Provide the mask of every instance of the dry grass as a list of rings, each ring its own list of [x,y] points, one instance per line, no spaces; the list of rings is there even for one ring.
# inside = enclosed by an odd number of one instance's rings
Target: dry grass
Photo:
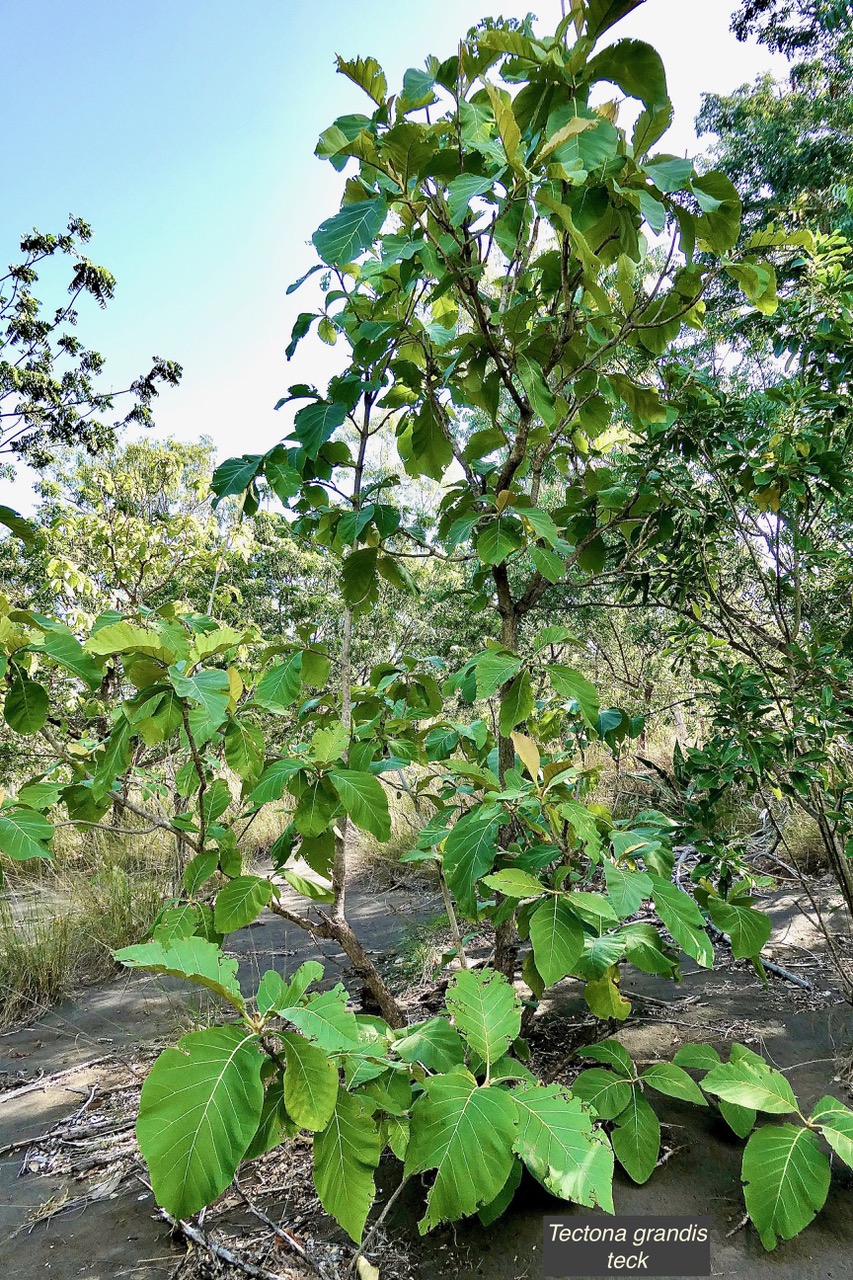
[[[119,866],[107,866],[89,877],[63,871],[35,886],[31,880],[18,891],[13,883],[7,900],[0,902],[0,1025],[7,1026],[38,1014],[72,992],[78,985],[105,977],[114,970],[113,950],[140,940],[149,929],[162,903],[163,881],[154,875],[130,875]]]
[[[178,890],[185,860],[172,833],[156,830],[138,836],[125,834],[130,827],[144,826],[140,819],[119,828],[58,826],[52,861],[35,859],[13,865],[0,898],[0,1027],[36,1016],[83,984],[105,978],[115,970],[112,951],[143,939],[165,901]],[[257,867],[289,818],[283,807],[277,812],[270,807],[254,820],[241,841],[247,871]]]

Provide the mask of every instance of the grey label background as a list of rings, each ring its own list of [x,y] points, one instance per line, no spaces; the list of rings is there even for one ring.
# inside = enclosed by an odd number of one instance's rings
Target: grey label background
[[[711,1276],[710,1217],[666,1216],[614,1216],[597,1215],[549,1216],[544,1219],[543,1261],[545,1277],[573,1277],[585,1280],[603,1276],[694,1277]],[[638,1246],[633,1243],[634,1229],[685,1228],[691,1225],[708,1230],[705,1242],[672,1241],[667,1243],[648,1242]],[[625,1229],[627,1239],[624,1243],[611,1241],[595,1242],[552,1240],[554,1223],[574,1229],[585,1227]],[[649,1264],[638,1271],[615,1270],[607,1267],[608,1255],[630,1256],[645,1253]]]

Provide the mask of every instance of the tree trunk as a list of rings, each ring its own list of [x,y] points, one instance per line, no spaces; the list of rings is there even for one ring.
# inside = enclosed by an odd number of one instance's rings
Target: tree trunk
[[[404,1016],[395,998],[346,919],[335,919],[330,922],[330,936],[338,942],[350,961],[355,972],[361,979],[375,1001],[385,1021],[393,1028],[401,1028],[406,1024]]]
[[[339,820],[335,840],[335,851],[332,881],[334,897],[331,917],[325,917],[328,928],[328,936],[338,942],[375,1001],[386,1021],[394,1028],[405,1026],[405,1019],[392,993],[355,934],[346,916],[346,897],[348,873],[348,860],[353,826],[346,814]],[[351,729],[352,713],[351,685],[352,681],[351,646],[352,632],[352,609],[345,607],[343,615],[343,630],[341,650],[341,720],[348,733]]]
[[[494,967],[510,981],[514,981],[518,954],[518,937],[514,920],[511,918],[496,925]],[[509,649],[516,650],[518,642],[518,618],[509,594],[508,583],[499,582],[498,587],[499,606],[501,610],[501,641]],[[499,773],[502,784],[508,771],[515,765],[515,750],[512,740],[499,734],[498,741]],[[498,903],[502,901],[501,895],[498,895]]]

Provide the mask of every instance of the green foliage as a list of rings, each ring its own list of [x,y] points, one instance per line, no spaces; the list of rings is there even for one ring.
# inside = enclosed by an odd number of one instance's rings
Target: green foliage
[[[260,1120],[264,1092],[260,1076],[262,1060],[256,1049],[257,1036],[244,1026],[219,1026],[184,1036],[176,1048],[163,1051],[143,1084],[137,1130],[140,1146],[146,1155],[157,1200],[176,1218],[186,1218],[216,1198],[229,1184]]]
[[[810,1121],[781,1074],[739,1045],[725,1064],[706,1046],[641,1071],[614,1040],[591,1047],[573,1088],[541,1084],[524,1064],[516,952],[533,1006],[553,984],[580,981],[589,1009],[601,1019],[624,1020],[623,967],[676,978],[682,953],[709,967],[711,932],[759,969],[771,926],[753,898],[760,883],[714,842],[714,807],[730,785],[776,780],[780,760],[789,792],[836,801],[831,821],[844,824],[847,659],[829,653],[819,629],[804,633],[804,564],[825,564],[820,534],[798,517],[842,500],[850,284],[844,247],[766,228],[739,245],[743,197],[724,173],[653,152],[672,117],[659,55],[637,40],[597,45],[636,0],[576,2],[556,34],[534,37],[531,24],[485,23],[444,60],[407,72],[400,95],[372,58],[338,59],[371,114],[342,116],[321,135],[317,154],[346,175],[341,207],[314,232],[322,289],[292,331],[289,360],[315,324],[343,366],[324,389],[291,385],[277,406],[288,424],[275,447],[223,462],[211,479],[216,509],[202,516],[180,488],[206,459],[175,446],[57,478],[56,510],[43,524],[62,547],[63,485],[81,482],[91,505],[68,535],[83,537],[87,519],[102,560],[86,575],[66,547],[50,572],[69,588],[68,622],[0,601],[4,722],[19,736],[41,735],[54,753],[44,769],[0,801],[0,850],[14,858],[49,856],[56,815],[88,827],[111,810],[149,818],[173,837],[186,865],[147,942],[116,953],[130,967],[182,976],[215,993],[238,1020],[186,1037],[157,1060],[144,1089],[138,1135],[158,1199],[173,1215],[197,1212],[229,1185],[240,1164],[304,1128],[313,1134],[315,1188],[327,1212],[360,1241],[375,1198],[375,1172],[387,1146],[409,1176],[426,1176],[423,1230],[476,1213],[492,1222],[510,1204],[524,1165],[554,1195],[611,1212],[614,1158],[642,1184],[660,1157],[660,1122],[648,1094],[708,1105],[706,1094],[738,1135],[750,1134],[744,1159],[747,1206],[766,1246],[801,1230],[822,1204],[830,1176],[819,1133],[844,1160],[851,1154],[850,1113],[825,1098]],[[603,757],[618,754],[647,730],[637,706],[610,706],[583,670],[603,650],[586,615],[593,604],[652,604],[680,619],[666,641],[718,691],[712,741],[676,757],[674,816],[615,816],[594,799]],[[386,844],[392,833],[388,791],[407,791],[423,830],[408,858],[435,864],[457,943],[444,1011],[407,1026],[380,972],[361,948],[344,916],[354,830]],[[240,991],[225,936],[267,911],[343,947],[382,1008],[383,1018],[357,1016],[343,987],[316,990],[321,966],[307,963],[288,979],[271,969],[251,997]],[[736,286],[750,304],[742,326],[783,324],[773,355],[801,362],[790,383],[757,399],[701,368],[704,350],[741,330],[720,320],[720,302]],[[251,544],[234,515],[254,517],[262,568],[223,583],[224,541]],[[244,871],[241,845],[253,822],[278,821],[270,876]],[[469,970],[458,916],[495,933],[495,969]],[[419,593],[430,595],[447,641],[439,654],[420,639]],[[599,85],[612,84],[643,107],[629,139]],[[180,515],[182,601],[163,598]],[[149,511],[128,491],[135,465],[166,504]],[[726,575],[746,581],[743,616],[726,605]],[[671,844],[676,834],[700,851],[686,876]],[[751,618],[756,582],[776,629]],[[165,516],[149,562],[140,555],[155,515]],[[810,284],[777,291],[777,264]],[[721,648],[730,642],[752,665],[726,666]],[[571,605],[578,629],[544,625]],[[754,1129],[758,1112],[801,1119]],[[238,580],[271,627],[255,625]],[[56,741],[47,717],[58,702],[64,728]],[[117,561],[114,593],[107,598],[105,562]],[[727,538],[741,528],[745,542],[733,557]]]

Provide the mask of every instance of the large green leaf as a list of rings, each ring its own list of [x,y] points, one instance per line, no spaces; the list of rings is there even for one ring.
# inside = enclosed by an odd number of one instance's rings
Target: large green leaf
[[[338,1091],[338,1070],[324,1050],[312,1044],[299,1034],[283,1033],[280,1038],[284,1046],[286,1063],[284,1082],[284,1097],[288,1113],[301,1128],[317,1132],[325,1128],[333,1117]]]
[[[345,404],[320,400],[303,407],[294,417],[294,433],[302,445],[308,458],[315,458],[323,444],[329,440],[339,426],[345,421],[347,409]]]
[[[478,879],[490,871],[496,857],[498,833],[500,829],[502,814],[491,808],[486,810],[476,809],[466,815],[456,823],[445,840],[443,854],[443,872],[449,887],[458,901],[463,914],[471,916],[475,915],[475,898],[474,887]]]
[[[260,776],[264,762],[264,735],[256,726],[235,717],[229,721],[224,734],[224,748],[226,763],[242,780],[251,786]]]
[[[613,1153],[607,1140],[593,1129],[590,1113],[560,1085],[553,1084],[546,1087],[538,1086],[516,1090],[512,1096],[518,1112],[518,1131],[515,1148],[532,1174],[554,1195],[590,1207],[599,1207],[613,1214],[612,1185],[614,1165]]]
[[[651,881],[644,872],[636,871],[609,861],[604,862],[604,873],[608,896],[613,908],[620,919],[628,918],[636,913],[644,900],[651,895]]]
[[[741,1106],[720,1099],[718,1103],[721,1116],[736,1135],[741,1138],[745,1138],[754,1128],[757,1118],[757,1113],[755,1109]]]
[[[511,1043],[519,1036],[521,1027],[521,1004],[513,988],[503,975],[492,970],[473,971],[463,970],[458,973],[447,992],[446,1003],[448,1011],[470,1047],[486,1064],[488,1068],[506,1053]]]
[[[623,1077],[602,1068],[590,1068],[582,1071],[576,1078],[572,1086],[573,1093],[595,1109],[601,1119],[612,1119],[624,1112],[631,1100],[633,1088],[630,1082]]]
[[[686,1068],[698,1070],[709,1070],[720,1064],[720,1058],[718,1052],[712,1045],[700,1044],[683,1044],[673,1056],[673,1060],[676,1064]]]
[[[38,733],[46,721],[49,709],[49,699],[47,691],[41,684],[32,680],[24,671],[16,671],[6,694],[4,706],[4,717],[7,723],[16,733],[27,736]]]
[[[372,57],[363,58],[357,57],[351,60],[345,60],[339,56],[336,60],[338,73],[344,75],[368,94],[376,104],[381,106],[384,102],[387,92],[387,83],[386,78],[378,62]]]
[[[4,504],[0,504],[0,524],[6,527],[12,533],[27,545],[32,546],[36,539],[36,527],[23,517],[16,511]]]
[[[229,881],[219,892],[216,899],[214,914],[214,924],[218,933],[226,934],[246,926],[255,920],[269,901],[272,893],[272,884],[267,878],[253,876],[240,876]]]
[[[613,1039],[608,1039],[592,1045],[581,1047],[577,1051],[580,1056],[593,1059],[606,1064],[618,1075],[629,1081],[634,1080],[635,1070],[631,1056],[621,1043]]]
[[[398,1057],[409,1063],[420,1063],[430,1071],[444,1073],[464,1064],[464,1044],[459,1034],[445,1017],[435,1017],[412,1027],[394,1042],[394,1050]]]
[[[478,698],[491,697],[501,686],[514,677],[522,665],[521,660],[517,655],[506,650],[496,649],[488,649],[476,657],[476,685]]]
[[[290,707],[300,694],[301,685],[302,651],[297,651],[289,656],[286,660],[270,668],[261,679],[255,691],[255,701],[263,707],[274,712],[281,712]]]
[[[293,824],[301,836],[309,838],[318,838],[327,830],[339,805],[338,795],[323,775],[312,779],[301,792],[297,806],[293,814]]]
[[[502,737],[509,737],[513,729],[520,723],[528,718],[535,709],[535,703],[532,691],[530,673],[524,669],[513,681],[502,697],[500,707],[499,726]]]
[[[323,1207],[332,1215],[357,1244],[361,1240],[365,1223],[375,1196],[374,1174],[379,1162],[382,1144],[369,1106],[361,1099],[340,1089],[335,1108],[327,1126],[314,1138],[314,1183]]]
[[[583,9],[585,16],[585,32],[594,42],[606,31],[645,1],[643,0],[584,0]]]
[[[667,1096],[686,1101],[702,1106],[707,1106],[707,1102],[698,1086],[685,1070],[672,1063],[661,1062],[650,1065],[642,1074],[641,1079],[657,1091]]]
[[[741,1057],[736,1061],[733,1054],[730,1062],[713,1067],[703,1079],[702,1086],[704,1090],[730,1103],[772,1114],[789,1114],[798,1111],[796,1098],[790,1084],[784,1076],[757,1057]]]
[[[452,461],[453,453],[452,443],[433,404],[427,400],[412,420],[409,438],[409,455],[406,459],[406,471],[413,476],[425,475],[439,482]]]
[[[343,562],[341,573],[341,590],[346,602],[356,608],[365,606],[376,598],[378,562],[378,551],[376,547],[365,547],[349,554]]]
[[[716,253],[724,253],[733,247],[737,240],[741,226],[742,203],[737,191],[728,177],[720,171],[712,171],[692,180],[691,187],[704,214],[698,225],[699,238],[707,241]]]
[[[357,826],[373,835],[380,841],[388,841],[391,833],[391,821],[386,791],[377,777],[371,773],[334,767],[329,774],[344,808]]]
[[[641,1184],[648,1180],[656,1165],[660,1149],[660,1125],[656,1114],[638,1089],[634,1089],[627,1106],[615,1119],[611,1137],[614,1153],[634,1182]]]
[[[326,264],[332,266],[343,266],[352,262],[371,245],[379,233],[385,218],[386,206],[381,198],[361,201],[347,205],[337,214],[323,222],[311,238],[319,255]]]
[[[263,461],[262,454],[228,458],[216,468],[211,481],[211,489],[218,499],[228,496],[242,494],[254,480]]]
[[[288,1006],[277,1010],[281,1016],[299,1029],[304,1035],[318,1043],[320,1047],[330,1053],[356,1048],[359,1042],[358,1027],[355,1016],[346,1006],[347,993],[341,984],[330,991],[311,996],[304,1004]]]
[[[238,959],[226,956],[217,945],[195,935],[166,943],[152,942],[126,947],[115,952],[115,959],[123,965],[186,978],[213,991],[241,1011],[246,1007],[237,980]]]
[[[478,557],[484,565],[492,566],[501,564],[515,551],[524,545],[524,533],[520,520],[509,516],[498,516],[487,523],[477,536],[475,545]]]
[[[300,964],[287,983],[276,970],[266,970],[258,987],[256,998],[257,1007],[260,1014],[265,1015],[271,1011],[278,1012],[298,1004],[311,984],[320,980],[324,974],[323,966],[317,961],[307,961]]]
[[[36,648],[48,654],[52,659],[83,680],[93,692],[99,688],[103,678],[103,673],[98,665],[68,628],[52,620],[39,618],[38,622],[47,628]]]
[[[772,925],[770,917],[748,905],[732,903],[709,895],[707,903],[707,910],[714,924],[724,933],[728,935],[731,941],[732,954],[737,958],[748,958],[757,957],[768,940],[772,931]]]
[[[140,1148],[148,1166],[156,1201],[177,1219],[186,1218],[210,1203],[229,1185],[258,1127],[264,1099],[260,1073],[264,1058],[257,1051],[257,1036],[241,1024],[211,1028],[188,1034],[158,1057],[142,1088],[136,1131]]]
[[[593,729],[597,727],[600,707],[598,694],[595,686],[580,673],[561,664],[549,664],[546,668],[553,686],[562,696],[576,700],[584,718]]]
[[[51,857],[51,851],[47,845],[54,835],[54,825],[42,814],[25,807],[16,807],[12,809],[0,809],[0,852],[16,860],[21,861],[36,857],[47,858]]]
[[[572,971],[584,948],[584,935],[580,922],[563,896],[551,895],[537,906],[530,919],[529,931],[536,967],[548,988],[563,979]]]
[[[136,649],[155,652],[163,648],[162,638],[153,630],[125,621],[110,622],[99,628],[88,637],[84,645],[85,651],[97,656],[105,656],[117,653],[125,653]]]
[[[652,876],[652,896],[658,913],[672,936],[684,951],[705,968],[713,967],[713,948],[705,930],[703,918],[694,900],[687,894],[674,885],[658,876]]]
[[[224,670],[201,670],[188,677],[173,665],[169,670],[169,678],[178,696],[196,704],[199,710],[196,718],[191,714],[191,722],[194,732],[204,740],[210,737],[222,723],[226,715],[231,693],[228,675]]]
[[[543,892],[543,885],[533,876],[524,870],[509,867],[483,878],[483,883],[495,891],[518,900],[540,896]]]
[[[425,1082],[425,1092],[412,1109],[411,1132],[405,1167],[407,1177],[435,1168],[436,1176],[428,1196],[426,1214],[418,1225],[422,1235],[442,1221],[452,1221],[471,1214],[494,1199],[504,1186],[512,1168],[517,1125],[517,1113],[511,1098],[502,1088],[478,1087],[475,1078],[462,1068],[447,1074],[433,1077]]]
[[[809,1225],[826,1200],[831,1174],[829,1160],[821,1150],[816,1136],[807,1129],[789,1124],[762,1127],[752,1134],[744,1151],[742,1169],[746,1207],[766,1250],[773,1250],[780,1239],[791,1239]]]
[[[617,85],[626,94],[642,101],[648,110],[664,109],[668,102],[666,75],[661,57],[653,47],[645,42],[632,39],[623,39],[605,49],[590,62],[587,69],[587,75],[592,82],[604,80]]]
[[[484,177],[474,174],[462,174],[453,179],[447,186],[448,203],[451,225],[455,227],[460,226],[469,210],[470,202],[474,197],[483,195],[492,190],[495,181],[494,177]]]
[[[650,924],[632,924],[623,928],[621,935],[624,941],[626,957],[629,962],[644,972],[670,977],[678,971],[678,961],[673,955],[667,953],[657,930]]]
[[[853,1168],[853,1111],[832,1096],[825,1096],[817,1102],[810,1122],[818,1124],[824,1137],[832,1148],[849,1167]]]

